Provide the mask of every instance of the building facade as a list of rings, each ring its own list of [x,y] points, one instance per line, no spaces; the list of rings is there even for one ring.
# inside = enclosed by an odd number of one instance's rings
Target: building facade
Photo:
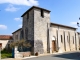
[[[0,35],[0,47],[3,51],[4,48],[9,49],[10,47],[10,43],[14,42],[13,41],[13,39],[11,35]]]
[[[64,25],[53,23],[50,22],[50,11],[46,9],[34,6],[32,7],[28,10],[21,16],[23,19],[22,28],[18,29],[17,31],[13,32],[13,38],[15,42],[15,40],[19,40],[23,39],[31,42],[32,46],[32,48],[31,52],[33,52],[35,54],[37,52],[40,54],[50,53],[59,52],[72,51],[79,50],[79,36],[76,30],[76,28]]]

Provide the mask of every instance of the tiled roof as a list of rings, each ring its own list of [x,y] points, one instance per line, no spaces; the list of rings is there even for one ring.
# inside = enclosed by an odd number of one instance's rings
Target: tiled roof
[[[0,35],[0,40],[12,40],[13,39],[11,35]]]

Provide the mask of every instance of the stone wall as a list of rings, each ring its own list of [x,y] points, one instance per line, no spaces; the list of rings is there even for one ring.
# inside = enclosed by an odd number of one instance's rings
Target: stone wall
[[[23,26],[22,28],[24,32],[24,40],[26,40],[29,41],[31,43],[31,46],[32,48],[31,48],[31,54],[33,54],[34,51],[34,9],[31,10],[23,16]],[[27,16],[27,14],[29,15]],[[28,17],[28,18],[27,17]]]
[[[2,49],[7,48],[8,47],[8,43],[9,44],[14,40],[0,40],[0,43],[2,43]]]
[[[21,30],[18,31],[13,34],[13,40],[15,41],[20,40]],[[17,35],[17,40],[16,38]]]
[[[42,11],[44,12],[44,17],[41,17],[41,10],[40,9],[36,9],[35,7],[34,12],[34,53],[39,52],[37,53],[44,54],[42,53],[47,53],[47,45],[48,37],[47,39],[48,35],[48,29],[50,26],[50,13],[46,11]]]
[[[70,51],[75,51],[77,47],[77,51],[79,49],[78,45],[79,45],[78,41],[78,37],[77,36],[78,36],[75,29],[63,27],[54,25],[52,25],[50,29],[50,38],[53,37],[51,36],[55,36],[56,38],[56,40],[57,48],[59,52]],[[50,39],[51,45],[50,44],[50,48],[52,48],[52,40]],[[62,43],[61,40],[61,34],[62,36]],[[57,33],[58,31],[58,37],[57,34]],[[76,37],[75,35],[76,34]],[[58,38],[58,39],[57,40],[57,38]],[[74,40],[74,41],[73,42],[73,40]],[[57,43],[57,41],[58,41],[58,42]],[[77,46],[76,47],[76,45],[77,45]],[[56,31],[57,31],[57,32],[56,32]]]
[[[27,20],[27,12],[23,17],[23,27],[22,27],[24,31],[24,39],[27,40],[34,40],[34,10],[32,8],[32,10],[28,12],[29,18]]]
[[[20,58],[27,57],[31,56],[31,52],[30,51],[24,52],[20,52],[18,51],[18,47],[15,47],[13,52],[11,53],[13,53],[13,57],[16,58]]]

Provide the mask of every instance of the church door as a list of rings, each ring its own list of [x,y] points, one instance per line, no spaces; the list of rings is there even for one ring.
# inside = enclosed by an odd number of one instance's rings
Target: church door
[[[54,40],[52,40],[52,53],[56,51],[56,41]]]

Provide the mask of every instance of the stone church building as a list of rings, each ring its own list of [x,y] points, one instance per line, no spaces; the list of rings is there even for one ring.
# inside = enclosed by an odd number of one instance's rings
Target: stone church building
[[[29,9],[21,16],[23,20],[22,24],[22,28],[19,29],[12,33],[13,35],[13,37],[14,41],[23,39],[26,40],[30,41],[32,45],[31,52],[32,54],[32,52],[34,53],[38,52],[40,54],[50,53],[59,52],[63,52],[74,51],[79,50],[79,33],[75,30],[77,30],[77,28],[64,25],[50,22],[50,11],[46,9],[35,6],[34,6]]]

